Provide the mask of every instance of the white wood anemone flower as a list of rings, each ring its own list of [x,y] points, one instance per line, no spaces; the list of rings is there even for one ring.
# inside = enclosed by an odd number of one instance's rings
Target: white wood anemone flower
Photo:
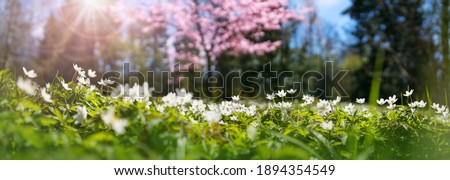
[[[356,101],[356,103],[360,104],[364,104],[365,102],[365,98],[357,98]]]
[[[32,78],[36,78],[38,76],[34,70],[27,71],[25,67],[23,67],[24,74],[28,77],[34,79]]]
[[[291,89],[286,91],[288,92],[286,93],[293,94],[298,90],[296,89]]]
[[[73,68],[79,73],[82,72],[83,69],[76,64],[73,64]]]
[[[377,104],[382,105],[384,105],[387,101],[385,99],[381,98],[382,99],[376,100]]]
[[[99,83],[98,81],[98,84],[104,86],[115,84],[113,83],[115,82],[108,79],[101,79]]]
[[[31,95],[35,95],[38,87],[32,80],[28,79],[24,79],[21,77],[19,77],[17,82],[17,86],[22,90],[26,92],[27,94]]]
[[[328,121],[326,122],[322,122],[320,125],[323,129],[331,131],[329,130],[332,130],[334,127],[334,123],[332,121]]]
[[[220,121],[222,117],[220,112],[214,111],[206,111],[204,114],[204,120],[210,123],[217,122],[219,122]]]
[[[69,91],[72,90],[71,87],[70,89],[68,83],[66,83],[63,81],[61,81],[61,83],[65,90]]]
[[[276,93],[277,95],[277,96],[281,97],[281,98],[286,96],[286,92],[284,90],[280,90]]]
[[[48,94],[46,90],[48,89],[45,88],[41,88],[41,95],[44,100],[45,101],[49,103],[51,103],[54,101],[51,99],[51,95],[49,93]]]
[[[97,72],[90,69],[88,71],[88,76],[91,78],[93,78],[97,76],[96,73]]]
[[[409,90],[411,91],[406,91],[404,95],[403,93],[403,96],[408,97],[412,95],[414,91],[414,89]]]
[[[274,94],[267,94],[266,97],[266,99],[271,100],[272,100],[276,97],[275,96]]]
[[[113,107],[109,107],[107,111],[101,114],[101,118],[104,122],[107,125],[113,129],[116,133],[120,135],[125,133],[125,129],[129,124],[128,120],[120,118],[115,115],[115,108]]]
[[[87,113],[86,106],[78,106],[77,109],[77,113],[78,114],[74,115],[75,122],[73,123],[78,124],[83,124],[84,122],[87,118]]]

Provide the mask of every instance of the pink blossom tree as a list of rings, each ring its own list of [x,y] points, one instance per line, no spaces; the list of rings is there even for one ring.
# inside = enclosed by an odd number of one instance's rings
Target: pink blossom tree
[[[167,26],[167,33],[172,37],[172,41],[163,48],[172,57],[177,60],[183,60],[191,63],[204,65],[209,74],[207,78],[211,77],[211,68],[215,63],[219,56],[226,55],[252,54],[261,55],[274,51],[281,45],[282,41],[262,41],[265,32],[279,30],[282,28],[282,24],[292,20],[297,21],[302,20],[302,16],[298,11],[288,9],[288,0],[170,0],[153,4],[137,10],[133,10],[134,17],[145,24],[143,32],[150,32],[161,29]]]

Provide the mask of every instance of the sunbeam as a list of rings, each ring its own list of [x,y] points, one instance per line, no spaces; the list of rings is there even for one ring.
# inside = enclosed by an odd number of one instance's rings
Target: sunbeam
[[[116,25],[109,14],[109,9],[112,4],[112,0],[90,0],[72,1],[62,9],[61,14],[62,19],[67,28],[71,31],[83,37],[91,39],[102,39],[106,38],[115,32],[114,30]]]

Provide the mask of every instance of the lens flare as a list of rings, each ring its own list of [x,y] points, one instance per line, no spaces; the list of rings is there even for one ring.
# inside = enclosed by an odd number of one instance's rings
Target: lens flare
[[[97,11],[107,8],[110,4],[110,2],[106,0],[82,0],[81,2],[83,5],[85,9],[87,9]]]
[[[115,30],[118,25],[114,21],[109,11],[113,1],[109,0],[68,0],[68,3],[62,7],[61,12],[61,16],[64,23],[67,28],[71,31],[82,37],[92,39],[102,39],[106,38],[115,33]]]

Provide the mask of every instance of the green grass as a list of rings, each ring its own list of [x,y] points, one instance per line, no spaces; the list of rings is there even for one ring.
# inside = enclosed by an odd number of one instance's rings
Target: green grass
[[[91,90],[86,86],[81,86],[74,82],[69,82],[70,91],[65,90],[60,83],[61,79],[57,77],[46,91],[51,95],[52,103],[45,102],[38,90],[36,95],[29,95],[17,87],[16,77],[6,70],[0,72],[0,159],[450,159],[450,126],[447,119],[425,108],[412,112],[410,107],[399,105],[393,110],[378,106],[356,105],[351,115],[343,110],[345,103],[329,106],[333,109],[325,115],[319,115],[320,108],[317,108],[317,98],[314,103],[303,107],[298,103],[293,103],[291,107],[269,107],[270,102],[263,103],[247,99],[236,102],[209,102],[224,107],[241,106],[231,111],[231,115],[221,115],[220,120],[205,116],[200,112],[191,112],[192,101],[177,104],[171,107],[169,98],[164,99],[148,97],[133,101],[122,97],[116,98],[101,94],[98,89]],[[78,115],[77,109],[84,106],[88,112],[86,118]],[[333,122],[334,127],[326,128],[325,123]],[[214,110],[214,105],[208,105],[205,111]],[[75,118],[80,118],[83,122],[77,124]],[[125,127],[122,132],[115,125]],[[251,109],[252,104],[257,104],[256,109]],[[109,108],[113,114],[106,116]],[[128,124],[113,124],[119,122],[128,122]],[[184,99],[175,95],[175,100]],[[235,116],[238,120],[232,120],[230,116]],[[292,98],[285,98],[287,103]],[[282,101],[279,97],[276,102]]]

